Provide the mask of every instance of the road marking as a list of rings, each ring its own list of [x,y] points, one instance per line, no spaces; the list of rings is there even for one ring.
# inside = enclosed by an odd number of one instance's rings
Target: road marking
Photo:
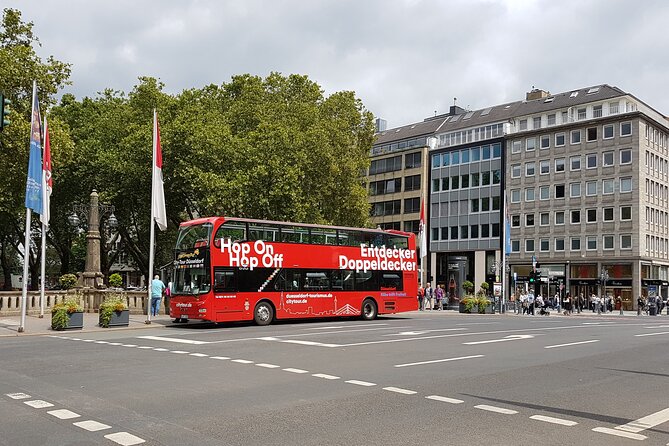
[[[234,359],[230,361],[233,362],[243,364],[253,364],[254,362],[254,361],[242,359]]]
[[[475,408],[487,411],[503,414],[517,414],[518,412],[514,410],[493,406],[485,405],[476,405]]]
[[[398,368],[411,366],[429,364],[454,361],[466,359],[480,358],[485,356],[483,355],[470,355],[470,356],[450,358],[435,360],[425,361],[412,363],[408,363],[396,365],[394,367]]]
[[[91,339],[86,339],[82,341],[85,342],[90,342],[88,343],[92,342],[95,342],[95,340]]]
[[[133,348],[135,347],[138,347],[138,345],[132,344],[123,344],[120,346]]]
[[[138,349],[153,349],[153,347],[151,346],[139,346]]]
[[[52,407],[55,406],[51,403],[41,400],[32,400],[30,401],[25,401],[24,404],[37,409],[42,408]]]
[[[599,342],[599,340],[587,340],[589,341],[584,341],[571,343],[554,345],[543,347],[546,349],[556,348],[568,346],[578,345],[592,343]]]
[[[394,387],[384,387],[383,390],[408,395],[412,395],[418,393],[415,391]]]
[[[652,333],[642,334],[633,335],[636,337],[657,336],[655,335],[665,335],[669,334],[669,332],[660,332],[656,333]]]
[[[256,366],[272,369],[276,368],[280,368],[280,366],[278,365],[263,363],[258,363],[260,364],[256,364]]]
[[[161,341],[178,343],[198,345],[205,344],[209,344],[210,342],[185,339],[173,338],[169,337],[151,336],[139,336],[136,338],[144,339]]]
[[[642,328],[649,329],[668,328],[669,328],[669,325],[658,325],[656,326],[648,326]]]
[[[109,344],[109,342],[107,341],[102,341],[98,340],[100,341],[95,341],[95,343],[100,344]]]
[[[331,380],[335,380],[340,379],[340,377],[326,374],[318,373],[317,374],[313,374],[312,376],[325,379]]]
[[[433,330],[415,331],[409,331],[383,335],[386,336],[390,336],[415,335],[421,335],[434,332],[460,331],[463,331],[468,329],[466,328],[451,328],[449,329],[437,329]]]
[[[5,395],[13,399],[17,400],[29,398],[31,397],[30,395],[23,393],[11,393]]]
[[[210,359],[222,360],[226,360],[230,359],[229,357],[221,356],[211,356]]]
[[[312,341],[295,340],[291,340],[271,339],[273,340],[284,343],[296,344],[303,345],[313,346],[330,347],[340,347],[337,344],[323,343]],[[262,340],[271,340],[266,338]]]
[[[168,349],[164,348],[155,348],[152,350],[160,352],[165,352],[169,351]]]
[[[197,357],[208,357],[209,355],[202,353],[191,353],[188,355],[192,356]]]
[[[90,432],[94,432],[111,428],[111,426],[92,420],[88,420],[86,421],[76,422],[72,424]]]
[[[358,324],[354,325],[350,325],[332,326],[319,327],[307,328],[307,330],[315,330],[336,329],[350,328],[361,327],[369,327],[369,324]],[[390,324],[384,323],[377,323],[376,326],[386,326]]]
[[[113,342],[109,343],[109,345],[115,346],[119,346],[123,344],[121,343],[116,342]]]
[[[613,429],[601,427],[596,427],[598,428],[591,429],[596,432],[603,433],[626,438],[637,440],[645,440],[647,437],[643,435],[632,433],[625,432],[620,430]]]
[[[377,384],[368,382],[356,380],[347,380],[346,383],[362,386],[370,387],[373,386],[377,386],[375,385]]]
[[[615,427],[615,429],[633,433],[638,433],[669,421],[669,408],[668,408],[649,415],[623,425]]]
[[[185,351],[173,350],[175,351],[170,351],[170,353],[179,354],[189,354],[189,352]]]
[[[540,421],[567,426],[574,426],[578,424],[577,422],[568,420],[551,417],[547,416],[538,415],[534,415],[529,417],[531,419],[535,420]]]
[[[131,446],[143,443],[146,441],[138,437],[127,432],[117,432],[119,433],[110,434],[103,436],[106,438],[114,442],[123,446]]]
[[[451,398],[435,395],[431,395],[424,398],[428,399],[443,402],[453,404],[460,404],[465,402],[462,400]]]
[[[47,413],[60,419],[69,419],[76,418],[80,417],[80,415],[76,413],[66,409],[60,409],[56,410],[48,411]]]
[[[310,373],[306,370],[293,368],[285,368],[281,370],[292,373],[301,374]]]
[[[491,343],[503,342],[519,340],[535,338],[533,335],[510,335],[500,339],[482,341],[468,342],[462,344],[465,345],[477,345]]]

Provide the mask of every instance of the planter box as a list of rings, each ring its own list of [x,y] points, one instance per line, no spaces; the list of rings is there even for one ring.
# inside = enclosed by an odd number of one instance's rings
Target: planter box
[[[127,309],[125,310],[112,312],[111,317],[109,324],[109,327],[120,326],[129,326],[129,310]]]
[[[64,327],[52,328],[56,330],[75,329],[83,329],[83,312],[75,312],[73,313],[68,313],[68,326]]]
[[[473,314],[477,314],[478,312],[478,305],[473,305],[471,309],[471,311],[467,311],[466,308],[466,306],[464,304],[460,303],[459,306],[459,312],[462,313]]]

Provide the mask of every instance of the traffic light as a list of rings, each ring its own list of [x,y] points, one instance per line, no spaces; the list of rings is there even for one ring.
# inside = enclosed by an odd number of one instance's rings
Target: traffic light
[[[534,284],[535,283],[536,275],[535,271],[533,270],[531,270],[529,276],[529,282],[530,284]]]
[[[11,104],[11,101],[4,96],[4,95],[0,93],[0,131],[2,131],[4,127],[10,125],[11,121],[7,118],[10,113],[9,105]]]

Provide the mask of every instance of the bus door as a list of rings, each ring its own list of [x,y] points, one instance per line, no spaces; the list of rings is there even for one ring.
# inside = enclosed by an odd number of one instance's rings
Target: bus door
[[[237,273],[236,268],[224,267],[214,267],[214,310],[218,313],[240,313],[248,310],[244,304],[244,299],[238,296],[238,292]]]

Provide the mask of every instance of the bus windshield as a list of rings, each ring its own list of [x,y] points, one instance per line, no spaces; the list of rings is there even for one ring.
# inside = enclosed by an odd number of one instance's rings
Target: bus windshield
[[[208,261],[202,267],[186,268],[176,269],[173,284],[173,293],[176,295],[198,295],[210,292],[211,283]]]
[[[178,235],[176,246],[176,250],[181,251],[195,248],[208,247],[213,225],[209,223],[206,223],[201,225],[195,225],[182,227]]]

